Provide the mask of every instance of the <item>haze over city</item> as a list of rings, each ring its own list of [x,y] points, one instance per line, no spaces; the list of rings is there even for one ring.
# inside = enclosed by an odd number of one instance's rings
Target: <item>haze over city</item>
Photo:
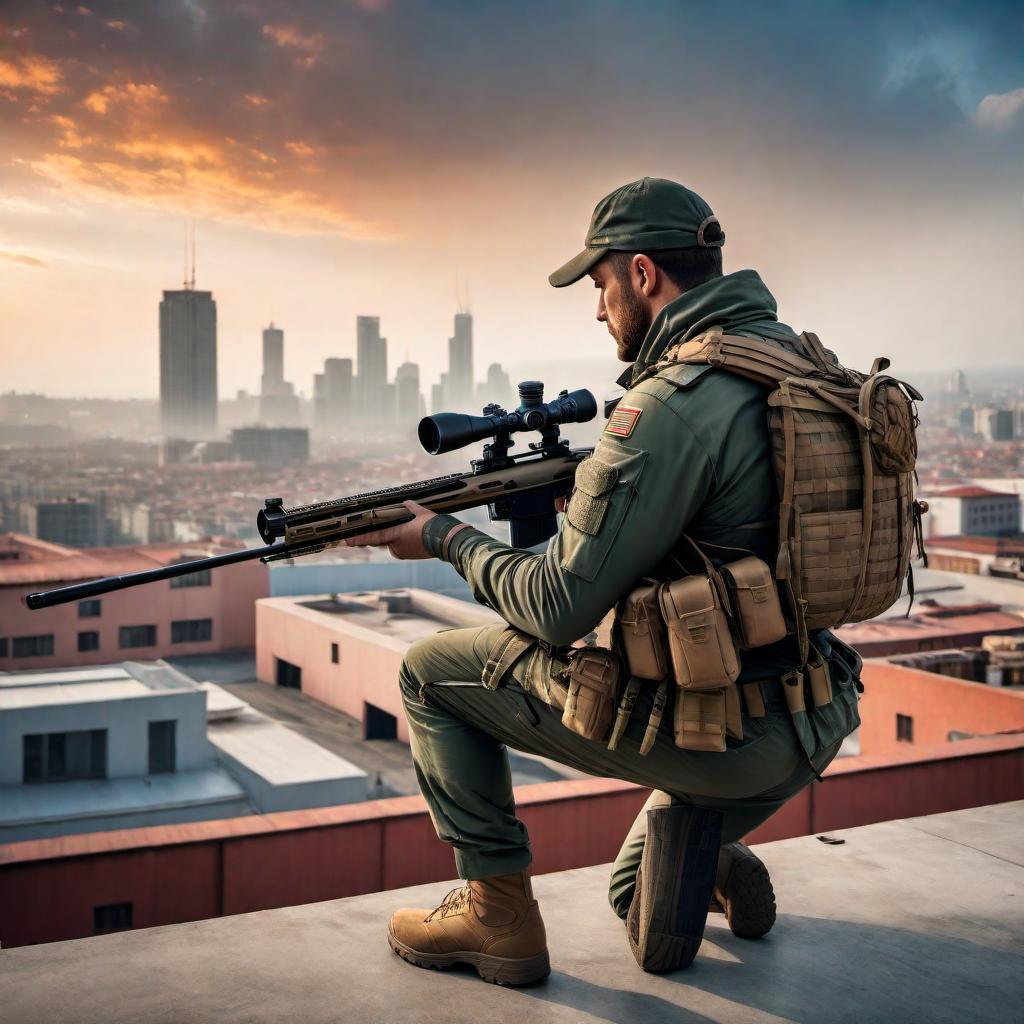
[[[162,290],[181,287],[185,225],[196,225],[198,287],[212,291],[218,304],[219,394],[258,390],[260,330],[272,319],[287,331],[286,376],[308,395],[325,357],[354,355],[356,315],[379,315],[394,361],[415,360],[428,387],[444,367],[453,311],[472,309],[480,364],[544,365],[547,358],[612,360],[612,342],[593,318],[596,298],[586,284],[556,294],[545,276],[580,247],[594,200],[625,181],[650,173],[680,180],[706,195],[726,229],[725,268],[756,267],[780,300],[780,318],[817,332],[856,366],[884,352],[905,367],[951,368],[964,362],[992,367],[1018,360],[1021,338],[1013,303],[1024,245],[1024,29],[1010,4],[780,4],[769,21],[751,16],[761,5],[645,4],[471,5],[366,0],[340,4],[5,4],[0,19],[0,123],[6,143],[0,161],[0,357],[5,388],[68,395],[156,397],[158,383],[156,306]]]

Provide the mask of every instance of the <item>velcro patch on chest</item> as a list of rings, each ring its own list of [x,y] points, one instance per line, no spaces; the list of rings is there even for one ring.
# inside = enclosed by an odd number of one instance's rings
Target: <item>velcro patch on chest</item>
[[[623,437],[629,437],[633,431],[643,410],[635,407],[625,406],[620,403],[615,409],[609,419],[604,432]]]

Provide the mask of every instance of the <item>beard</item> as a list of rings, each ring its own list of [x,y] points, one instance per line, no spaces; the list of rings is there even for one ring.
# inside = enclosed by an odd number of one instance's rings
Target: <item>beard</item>
[[[617,343],[617,358],[624,362],[635,362],[651,325],[652,319],[649,311],[641,301],[628,279],[621,282],[621,309],[614,325],[609,324],[609,329]]]

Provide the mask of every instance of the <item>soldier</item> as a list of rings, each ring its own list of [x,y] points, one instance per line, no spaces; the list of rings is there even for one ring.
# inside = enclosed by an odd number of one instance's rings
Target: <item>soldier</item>
[[[625,920],[634,901],[650,811],[673,804],[720,812],[722,843],[712,901],[738,936],[761,937],[775,923],[774,897],[767,869],[740,841],[825,769],[858,722],[856,689],[859,658],[826,631],[810,637],[830,668],[834,698],[827,707],[789,711],[780,679],[801,663],[794,637],[744,653],[737,686],[743,695],[742,739],[729,738],[723,751],[682,749],[674,742],[671,709],[657,706],[657,683],[642,687],[615,750],[563,727],[565,647],[588,633],[642,577],[679,578],[680,539],[686,534],[715,562],[750,551],[772,564],[777,550],[778,499],[770,455],[765,387],[707,366],[679,365],[647,373],[670,344],[696,337],[712,327],[791,348],[797,336],[776,317],[776,302],[756,272],[746,269],[723,276],[721,250],[725,237],[707,202],[676,182],[647,178],[621,187],[597,204],[583,251],[549,277],[558,288],[590,276],[598,293],[597,316],[616,341],[618,359],[631,364],[618,381],[628,389],[595,448],[585,488],[579,475],[560,530],[540,554],[515,549],[457,520],[413,505],[414,521],[346,543],[386,545],[396,558],[442,558],[457,568],[479,601],[495,609],[509,625],[449,630],[413,645],[399,676],[418,779],[439,838],[453,845],[459,875],[468,881],[433,910],[399,909],[388,926],[393,950],[418,967],[471,963],[486,980],[522,985],[550,972],[544,928],[527,873],[532,855],[526,829],[517,818],[505,746],[542,755],[591,774],[628,780],[655,791],[628,834],[612,870],[609,894],[614,911]],[[650,723],[657,729],[652,748],[640,753]]]

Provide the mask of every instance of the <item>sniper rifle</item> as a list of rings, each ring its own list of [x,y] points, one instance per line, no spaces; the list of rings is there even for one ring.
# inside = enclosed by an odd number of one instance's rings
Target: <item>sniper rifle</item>
[[[421,420],[418,429],[419,443],[432,455],[443,454],[487,438],[482,457],[471,461],[471,471],[287,509],[281,498],[268,498],[257,516],[257,530],[267,545],[30,594],[25,598],[28,608],[36,610],[256,558],[265,563],[317,553],[348,538],[407,522],[414,518],[402,503],[411,500],[437,513],[452,513],[487,504],[491,520],[509,521],[513,547],[533,547],[558,532],[554,501],[571,493],[577,466],[593,449],[572,447],[560,437],[560,424],[591,421],[597,414],[596,400],[588,390],[562,391],[552,402],[544,403],[542,382],[526,381],[519,384],[520,406],[510,413],[496,404],[485,407],[482,416],[444,412]],[[541,440],[529,443],[527,451],[511,456],[512,433],[539,430]]]

